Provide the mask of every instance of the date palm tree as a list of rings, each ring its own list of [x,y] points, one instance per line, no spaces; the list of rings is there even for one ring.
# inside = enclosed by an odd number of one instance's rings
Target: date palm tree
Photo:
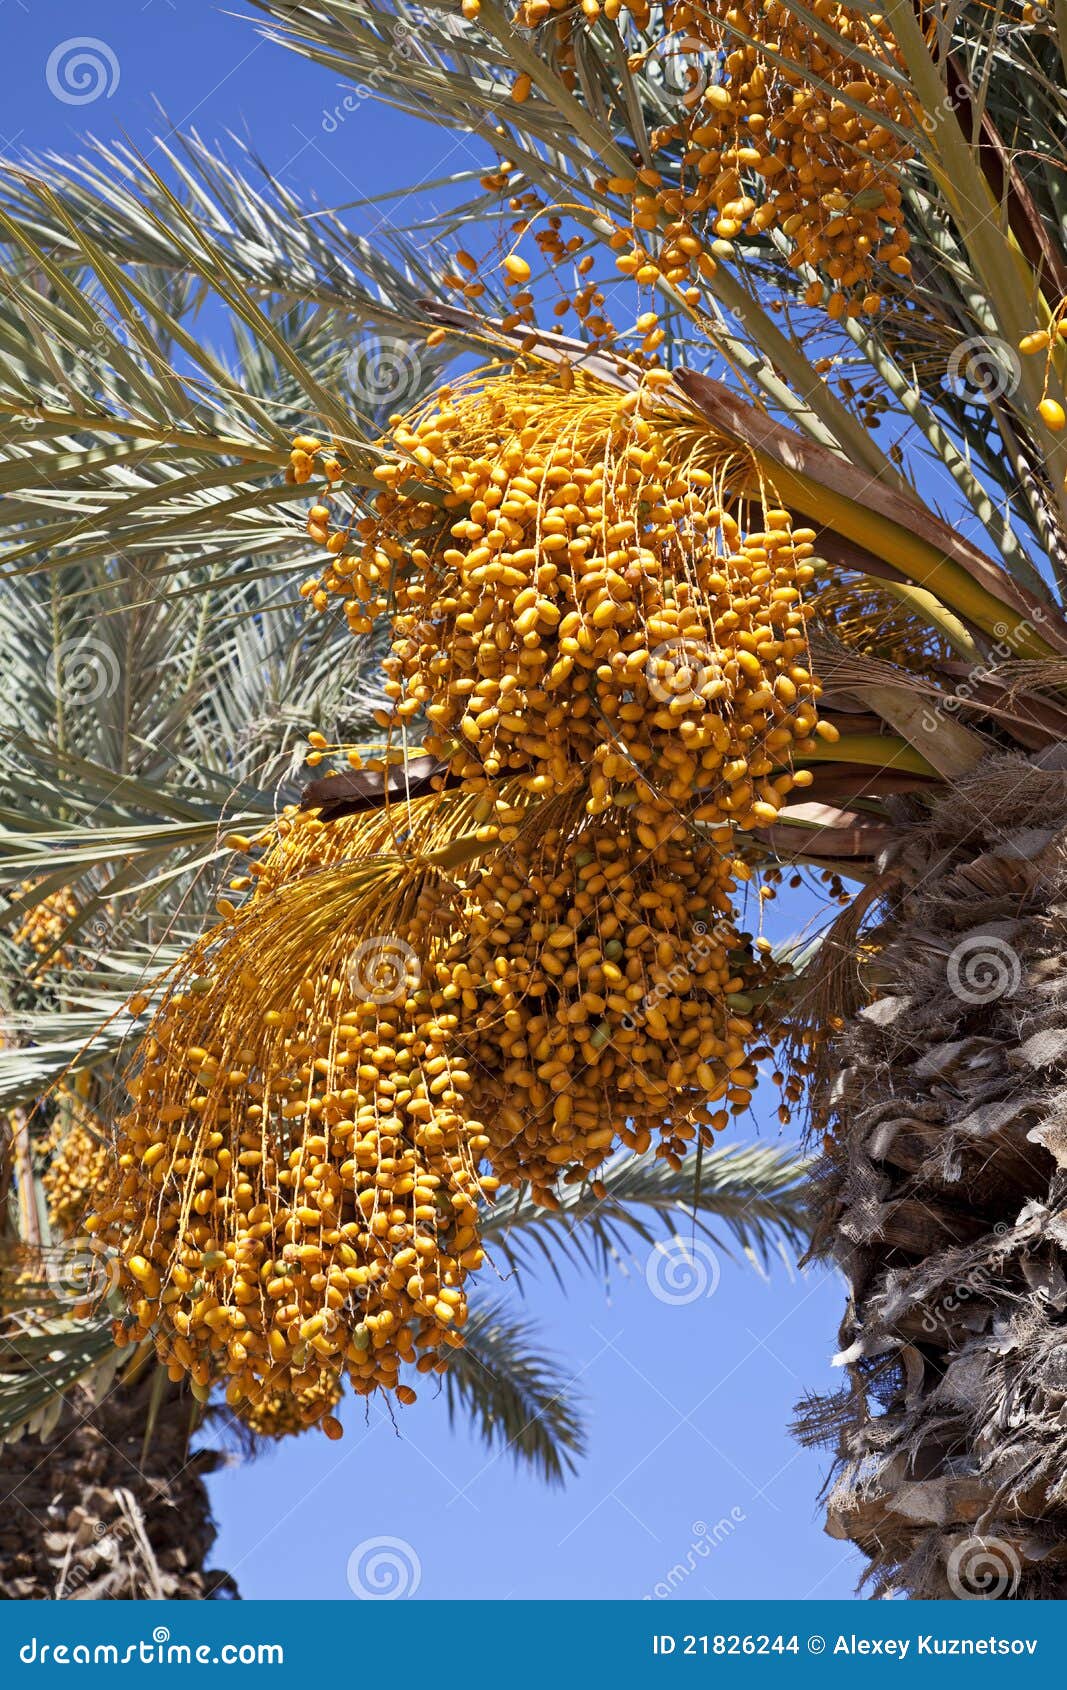
[[[229,1575],[208,1569],[215,1532],[206,1479],[228,1447],[262,1455],[282,1426],[239,1418],[221,1401],[201,1403],[157,1365],[149,1347],[120,1351],[81,1223],[112,1136],[136,1028],[129,992],[192,941],[210,911],[225,828],[255,830],[300,796],[306,732],[321,726],[365,737],[383,700],[372,652],[353,659],[341,630],[307,623],[293,571],[307,544],[278,471],[316,393],[356,406],[364,366],[391,381],[381,337],[408,324],[430,276],[390,263],[328,221],[309,221],[275,189],[232,177],[227,164],[190,141],[184,163],[219,198],[217,214],[193,236],[186,207],[156,180],[108,196],[90,168],[78,187],[87,221],[39,178],[13,177],[3,305],[5,490],[13,503],[0,617],[9,687],[0,706],[0,852],[5,908],[0,944],[0,1108],[4,1113],[4,1219],[0,1244],[0,1477],[6,1521],[0,1535],[0,1594],[10,1599],[226,1598],[238,1594]],[[616,1262],[685,1226],[757,1260],[803,1240],[799,1158],[789,1150],[733,1147],[679,1171],[622,1156],[608,1171],[603,1201],[577,1192],[553,1215],[516,1193],[498,1204],[487,1232],[502,1268],[519,1287],[540,1267],[607,1274]],[[510,1297],[482,1297],[440,1386],[445,1407],[545,1482],[562,1482],[582,1454],[587,1436],[565,1367]],[[412,337],[400,374],[413,396],[433,378],[438,360]],[[227,353],[212,356],[203,318]],[[128,166],[106,159],[113,187]],[[379,417],[371,410],[354,426],[371,432]]]
[[[9,173],[5,483],[19,526],[11,568],[44,579],[121,551],[168,575],[191,550],[235,592],[283,591],[301,542],[291,489],[282,484],[293,420],[343,444],[353,515],[373,509],[375,400],[401,411],[449,359],[488,346],[498,370],[576,369],[630,415],[651,360],[673,377],[654,389],[688,446],[744,461],[760,488],[815,530],[813,661],[828,733],[796,753],[809,778],[749,835],[771,872],[814,869],[846,904],[777,981],[777,1007],[808,1089],[823,1164],[813,1183],[817,1246],[848,1278],[840,1395],[804,1404],[802,1435],[834,1449],[827,1525],[865,1552],[872,1590],[920,1596],[1062,1596],[1066,1555],[1061,1321],[1062,843],[1067,830],[1064,379],[1065,41],[1061,16],[1030,5],[886,6],[873,33],[856,11],[788,0],[759,14],[691,6],[525,4],[515,18],[491,0],[259,2],[269,36],[399,108],[468,135],[485,168],[454,180],[449,210],[420,229],[417,199],[397,196],[408,235],[372,249],[327,216],[301,221],[292,202],[187,141],[167,180],[121,151]],[[289,387],[283,403],[241,389],[180,324],[179,300],[213,288]],[[354,396],[304,354],[297,338],[324,329],[393,371]],[[538,326],[534,313],[560,279],[556,316],[577,315],[578,338]],[[637,288],[656,290],[657,315],[637,318]],[[543,257],[543,278],[516,251],[527,236]],[[629,341],[608,315],[639,323]]]

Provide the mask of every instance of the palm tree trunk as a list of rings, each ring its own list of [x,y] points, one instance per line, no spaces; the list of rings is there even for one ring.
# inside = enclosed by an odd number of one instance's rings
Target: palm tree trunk
[[[220,1459],[211,1451],[188,1452],[189,1407],[173,1386],[167,1387],[144,1449],[152,1383],[151,1375],[133,1387],[113,1390],[95,1407],[83,1393],[73,1396],[54,1435],[45,1443],[32,1436],[0,1450],[0,1599],[205,1599],[238,1595],[230,1575],[204,1569],[216,1533],[204,1479]]]
[[[856,1544],[869,1560],[864,1582],[876,1596],[902,1591],[912,1598],[1067,1597],[1067,1207],[1067,817],[1067,773],[1014,756],[988,763],[930,815],[897,810],[908,831],[893,864],[883,920],[860,971],[867,1004],[850,1017],[833,1049],[835,1079],[825,1089],[826,1177],[818,1184],[816,1250],[837,1262],[850,1288],[840,1343],[849,1383],[835,1396],[804,1402],[798,1431],[803,1440],[836,1448],[837,1460],[828,1488],[828,1532]]]

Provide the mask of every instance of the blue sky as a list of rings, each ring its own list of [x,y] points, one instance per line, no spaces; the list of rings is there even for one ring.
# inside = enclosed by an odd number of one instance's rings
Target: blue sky
[[[844,1288],[823,1272],[797,1277],[780,1264],[768,1280],[719,1256],[714,1292],[679,1306],[663,1305],[648,1286],[643,1252],[605,1287],[590,1275],[570,1277],[563,1293],[551,1281],[529,1284],[526,1306],[573,1377],[588,1419],[592,1448],[578,1475],[561,1491],[549,1491],[448,1421],[429,1391],[393,1425],[383,1408],[347,1404],[345,1440],[333,1445],[316,1433],[291,1441],[253,1464],[230,1466],[211,1481],[221,1529],[214,1562],[235,1572],[244,1596],[352,1599],[348,1568],[378,1553],[399,1558],[418,1598],[640,1598],[683,1567],[679,1597],[850,1597],[859,1571],[858,1557],[822,1534],[817,1496],[825,1459],[797,1449],[785,1430],[800,1393],[837,1382],[829,1367]],[[2,0],[7,71],[0,108],[0,148],[10,156],[38,149],[70,154],[85,134],[127,140],[152,159],[161,106],[175,127],[196,127],[208,142],[242,133],[283,181],[333,205],[436,178],[476,162],[465,142],[366,101],[345,108],[345,84],[261,39],[252,22],[223,14],[206,0],[93,0],[81,5]],[[90,36],[103,85],[91,101],[64,44]],[[744,1134],[778,1137],[769,1096]],[[362,1552],[359,1546],[385,1539],[402,1546]],[[364,233],[386,212],[360,213]]]

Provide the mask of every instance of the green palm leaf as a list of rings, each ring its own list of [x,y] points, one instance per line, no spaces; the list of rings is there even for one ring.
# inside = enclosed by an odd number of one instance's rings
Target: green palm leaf
[[[690,1155],[678,1171],[661,1161],[620,1153],[607,1162],[601,1176],[607,1195],[599,1198],[586,1186],[561,1186],[558,1212],[538,1207],[522,1192],[504,1192],[482,1223],[483,1237],[492,1254],[521,1278],[534,1265],[544,1265],[558,1276],[560,1261],[594,1267],[603,1274],[642,1248],[645,1255],[658,1238],[679,1231],[702,1235],[729,1254],[735,1249],[761,1268],[782,1248],[800,1250],[806,1235],[803,1179],[807,1161],[792,1148],[758,1145],[736,1145]]]
[[[502,1451],[549,1483],[562,1483],[586,1449],[586,1435],[567,1369],[547,1354],[537,1326],[516,1316],[502,1300],[477,1305],[464,1331],[464,1346],[451,1352],[443,1377],[443,1390],[450,1423],[472,1424],[487,1449]]]

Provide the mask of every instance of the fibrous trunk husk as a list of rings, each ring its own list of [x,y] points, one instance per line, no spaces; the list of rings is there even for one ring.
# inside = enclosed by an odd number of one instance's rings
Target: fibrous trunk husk
[[[826,1134],[824,1163],[816,1180],[816,1252],[837,1262],[850,1287],[839,1356],[849,1383],[841,1392],[802,1404],[798,1435],[837,1452],[827,1500],[829,1534],[855,1543],[869,1559],[864,1584],[877,1596],[902,1592],[913,1598],[1067,1598],[1067,773],[1017,755],[986,763],[929,814],[907,799],[895,819],[909,830],[890,866],[882,921],[857,960],[865,1001],[832,1044],[834,1078],[815,1102]]]
[[[74,1393],[55,1432],[45,1443],[33,1436],[0,1448],[0,1599],[48,1600],[151,1599],[198,1600],[238,1595],[230,1575],[204,1569],[216,1533],[204,1479],[220,1459],[211,1450],[189,1452],[189,1403],[172,1386],[164,1394],[144,1450],[150,1379],[138,1387],[114,1389],[96,1406],[84,1393]]]

